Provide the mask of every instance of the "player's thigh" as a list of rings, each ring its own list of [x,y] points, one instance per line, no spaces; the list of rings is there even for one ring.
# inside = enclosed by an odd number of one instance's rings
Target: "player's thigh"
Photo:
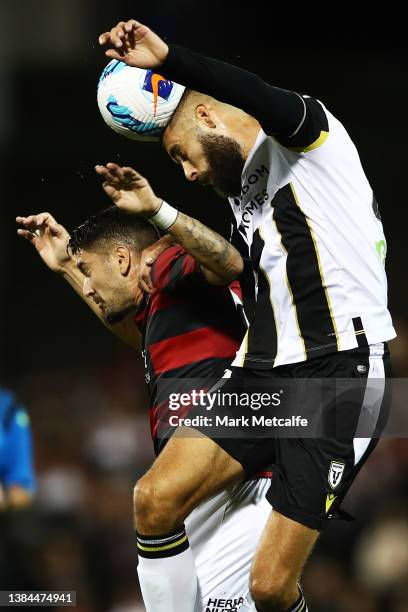
[[[342,515],[341,503],[362,466],[375,447],[387,417],[389,400],[386,379],[386,365],[381,354],[363,357],[351,352],[328,357],[318,362],[321,370],[331,375],[327,377],[319,402],[314,405],[315,398],[313,394],[305,394],[304,404],[310,408],[310,413],[316,412],[324,425],[321,437],[279,438],[276,443],[276,470],[267,497],[274,509],[281,514],[314,530],[322,530],[328,521]],[[364,375],[359,374],[364,368]]]
[[[259,542],[254,559],[251,575],[251,583],[253,591],[266,593],[271,589],[281,592],[291,588],[296,594],[296,587],[304,565],[311,552],[313,547],[319,536],[319,532],[287,517],[274,510],[268,520]]]
[[[228,486],[239,482],[244,478],[243,467],[225,451],[213,440],[204,436],[192,428],[179,427],[170,439],[144,478],[154,482],[154,486],[162,490],[171,491],[172,498],[177,502],[183,514],[187,515],[198,503]]]
[[[201,504],[191,513],[186,522],[186,527],[196,566],[199,586],[199,590],[204,610],[237,609],[247,612],[255,612],[255,605],[249,592],[249,579],[252,562],[259,539],[271,512],[271,508],[265,497],[266,492],[271,482],[266,477],[258,480],[246,481],[234,487],[229,488]]]

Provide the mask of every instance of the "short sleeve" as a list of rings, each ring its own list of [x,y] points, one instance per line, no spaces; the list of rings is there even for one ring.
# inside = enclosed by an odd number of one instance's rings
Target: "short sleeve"
[[[326,113],[321,103],[317,100],[310,97],[304,96],[305,110],[304,117],[295,132],[288,137],[284,138],[276,138],[280,144],[293,151],[301,153],[305,153],[314,150],[323,144],[329,136],[329,125]]]

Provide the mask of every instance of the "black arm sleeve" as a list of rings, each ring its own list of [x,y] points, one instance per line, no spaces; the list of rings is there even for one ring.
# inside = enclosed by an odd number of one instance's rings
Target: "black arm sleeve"
[[[160,71],[164,76],[189,88],[209,95],[221,101],[240,108],[257,119],[266,133],[274,136],[279,140],[286,141],[297,129],[305,118],[306,107],[303,98],[294,92],[282,89],[269,85],[259,77],[245,70],[214,59],[205,57],[179,46],[171,45],[165,63],[161,66]]]

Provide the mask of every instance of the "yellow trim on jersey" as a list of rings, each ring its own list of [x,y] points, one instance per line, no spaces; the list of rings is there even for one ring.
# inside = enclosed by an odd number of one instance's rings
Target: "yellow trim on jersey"
[[[245,363],[246,356],[248,352],[248,343],[249,339],[248,337],[249,331],[249,327],[246,333],[242,342],[242,344],[245,344],[242,357],[241,363],[241,367],[244,367]]]
[[[187,540],[187,534],[180,539],[175,542],[172,543],[161,547],[147,547],[143,546],[138,543],[137,546],[140,549],[144,551],[153,552],[157,552],[167,550],[174,548],[183,543]]]
[[[308,152],[316,149],[322,145],[327,139],[329,135],[329,132],[323,131],[321,131],[319,137],[310,145],[306,147],[286,147],[290,150],[296,152]]]
[[[314,232],[312,227],[307,216],[300,206],[294,187],[292,183],[290,183],[290,187],[296,203],[299,208],[302,212],[304,216],[310,231],[311,236],[313,241],[318,263],[319,271],[323,288],[325,293],[330,315],[332,322],[335,335],[336,339],[337,350],[340,351],[339,336],[335,320],[333,313],[330,299],[326,284],[324,280],[324,276],[319,252]]]
[[[286,265],[285,267],[285,276],[286,282],[291,298],[292,304],[294,311],[296,323],[297,328],[299,337],[302,343],[305,360],[307,360],[307,353],[303,336],[301,332],[299,323],[298,318],[298,314],[296,305],[294,299],[292,290],[289,281],[287,274]],[[280,237],[281,245],[287,256],[288,253],[284,245],[282,240],[282,236],[278,229],[278,228],[272,213],[272,221],[274,224],[277,232]]]

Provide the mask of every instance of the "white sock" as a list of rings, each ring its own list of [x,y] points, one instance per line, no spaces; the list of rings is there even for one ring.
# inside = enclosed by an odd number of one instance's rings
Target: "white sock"
[[[138,534],[137,539],[139,557],[138,574],[145,607],[147,612],[194,612],[197,598],[197,576],[193,557],[184,528],[181,528],[175,532],[161,536],[145,536]]]

